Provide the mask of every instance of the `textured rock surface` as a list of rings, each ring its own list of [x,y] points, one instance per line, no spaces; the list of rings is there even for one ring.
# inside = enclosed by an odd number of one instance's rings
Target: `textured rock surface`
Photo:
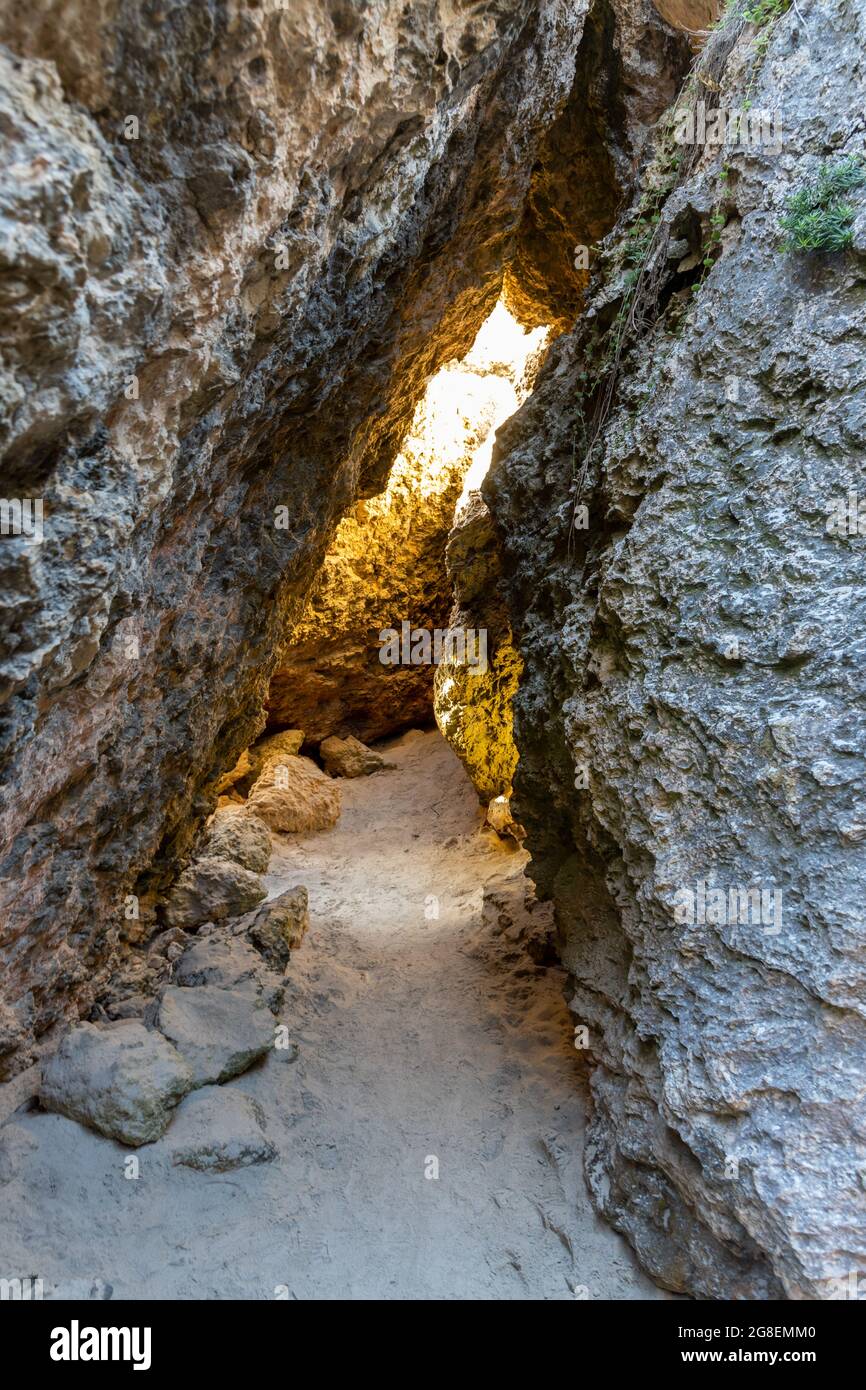
[[[501,796],[509,797],[518,756],[512,734],[512,701],[517,688],[522,664],[512,640],[501,580],[498,543],[488,508],[479,494],[473,492],[456,520],[447,548],[447,567],[456,598],[450,621],[450,628],[486,632],[487,661],[484,668],[448,657],[437,666],[434,689],[434,709],[438,726],[463,763],[484,805]]]
[[[429,721],[432,716],[432,665],[384,665],[379,656],[382,630],[400,630],[403,622],[429,630],[447,628],[452,596],[443,558],[461,488],[474,456],[493,427],[497,407],[508,383],[498,377],[487,377],[455,363],[437,376],[417,409],[411,430],[392,469],[387,488],[380,496],[359,503],[341,523],[309,599],[308,607],[281,656],[268,695],[269,724],[302,726],[313,743],[333,734],[354,734],[367,742]]]
[[[275,763],[268,763],[254,785],[247,803],[249,809],[273,830],[286,833],[306,833],[328,829],[334,825],[339,817],[341,804],[339,787],[309,758],[288,756]]]
[[[175,1107],[193,1084],[192,1072],[186,1062],[165,1038],[134,1021],[123,1021],[104,1027],[83,1023],[71,1028],[45,1067],[39,1098],[44,1108],[80,1122],[126,1145],[137,1146],[157,1140],[165,1130]]]
[[[236,782],[235,786],[243,794],[247,794],[268,764],[278,763],[285,757],[291,757],[299,754],[305,739],[303,731],[296,729],[284,729],[277,733],[270,734],[260,739],[244,754],[239,762],[239,767],[248,769]]]
[[[386,765],[381,756],[352,736],[342,739],[332,736],[322,741],[319,751],[326,772],[332,776],[353,778],[359,776],[369,775],[383,769]]]
[[[288,963],[291,951],[299,947],[309,926],[308,894],[305,887],[298,886],[281,894],[261,907],[256,914],[248,930],[249,939],[264,958],[275,970],[283,971]]]
[[[209,825],[202,849],[202,855],[209,858],[228,859],[257,874],[266,872],[272,851],[271,835],[267,825],[257,817],[241,808],[224,807],[217,811]]]
[[[263,1110],[256,1100],[232,1088],[206,1087],[188,1098],[181,1108],[165,1141],[173,1164],[186,1166],[202,1172],[223,1172],[273,1160],[278,1152],[265,1135]]]
[[[208,922],[217,922],[240,915],[256,907],[266,895],[266,889],[260,877],[232,860],[213,857],[203,857],[193,861],[179,876],[168,897],[165,906],[165,918],[170,925],[190,929]]]
[[[590,1029],[595,1111],[586,1167],[599,1208],[632,1240],[646,1267],[670,1286],[711,1297],[830,1298],[838,1278],[866,1270],[864,1069],[866,1065],[863,824],[866,741],[862,647],[866,616],[862,537],[829,534],[826,514],[851,489],[862,489],[866,393],[863,253],[795,259],[780,252],[777,222],[784,198],[831,152],[862,148],[853,113],[862,111],[866,14],[845,0],[809,7],[810,43],[795,8],[777,23],[762,67],[745,33],[728,59],[717,100],[737,110],[748,88],[753,105],[780,111],[783,151],[707,149],[667,203],[659,226],[658,303],[670,310],[623,362],[619,395],[582,488],[590,527],[573,533],[575,439],[592,426],[592,403],[583,396],[592,328],[559,341],[531,399],[500,437],[501,455],[485,492],[505,541],[509,600],[526,672],[515,705],[517,804],[540,889],[554,898],[577,1022]],[[676,920],[677,893],[701,884],[782,892],[780,921]],[[719,256],[690,310],[687,281],[664,255],[671,241],[701,246],[713,213],[724,217]],[[607,286],[594,303],[599,321],[609,322],[623,291]]]
[[[269,1050],[274,1038],[272,1016],[263,1002],[251,996],[249,991],[202,985],[195,988],[169,987],[160,1003],[158,1026],[188,1064],[193,1074],[193,1086],[198,1087],[227,1081],[245,1071]]]
[[[187,946],[189,939],[187,932],[180,927],[174,926],[160,932],[148,943],[146,952],[137,951],[122,957],[118,969],[110,975],[97,1002],[97,1008],[111,1019],[144,1018],[155,998],[170,981],[172,972]]]
[[[570,0],[505,0],[495,6],[443,10],[438,0],[326,6],[307,0],[280,7],[229,0],[163,8],[38,0],[0,14],[2,85],[4,289],[4,494],[45,501],[43,544],[3,540],[0,757],[0,946],[4,962],[0,1043],[6,1072],[23,1069],[34,1056],[34,1039],[93,1004],[119,947],[147,933],[156,904],[214,804],[217,782],[255,738],[276,650],[347,507],[380,490],[428,380],[443,362],[463,356],[496,299],[541,142],[571,90],[584,9]],[[138,918],[123,914],[130,892],[141,901]]]
[[[263,966],[262,954],[240,936],[225,934],[226,928],[219,928],[203,936],[198,936],[177,963],[173,978],[177,985],[188,988],[212,986],[224,989],[242,990],[261,997],[273,1012],[282,1004],[283,984],[280,976]]]

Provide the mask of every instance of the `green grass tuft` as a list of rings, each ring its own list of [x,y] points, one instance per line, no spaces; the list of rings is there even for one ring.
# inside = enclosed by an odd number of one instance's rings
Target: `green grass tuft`
[[[803,186],[785,200],[786,213],[780,220],[780,228],[785,234],[783,249],[788,252],[839,251],[850,246],[853,238],[852,227],[856,211],[843,195],[866,184],[866,165],[860,156],[850,156],[831,164],[822,165],[815,182]]]
[[[754,0],[742,11],[742,17],[749,23],[762,27],[776,20],[786,13],[791,8],[792,0]]]

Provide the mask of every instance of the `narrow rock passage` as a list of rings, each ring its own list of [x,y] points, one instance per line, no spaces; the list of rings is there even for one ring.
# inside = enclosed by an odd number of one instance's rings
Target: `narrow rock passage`
[[[284,1010],[293,1045],[230,1084],[261,1103],[278,1160],[223,1175],[205,1175],[169,1165],[165,1139],[139,1150],[140,1177],[126,1179],[124,1149],[57,1115],[26,1114],[10,1126],[0,1169],[0,1239],[8,1266],[43,1277],[54,1294],[96,1295],[109,1284],[115,1297],[372,1298],[495,1299],[664,1298],[639,1271],[625,1243],[594,1216],[579,1168],[585,1106],[558,966],[537,966],[518,937],[540,933],[523,905],[522,852],[510,852],[480,827],[478,805],[462,767],[437,732],[412,732],[387,748],[388,771],[342,784],[344,813],[334,830],[305,838],[283,837],[271,861],[270,892],[303,882],[311,895],[311,931],[291,962]]]

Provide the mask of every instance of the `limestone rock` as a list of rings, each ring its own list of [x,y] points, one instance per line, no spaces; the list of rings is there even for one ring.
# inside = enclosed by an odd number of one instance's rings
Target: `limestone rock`
[[[173,982],[182,987],[191,988],[208,985],[226,989],[239,989],[255,996],[260,996],[273,1014],[282,1006],[285,984],[281,975],[267,968],[263,962],[261,954],[243,936],[226,933],[225,929],[218,929],[205,935],[197,935],[176,965]]]
[[[190,1067],[195,1087],[224,1082],[242,1073],[267,1052],[274,1040],[273,1019],[265,1004],[248,991],[204,985],[195,988],[168,987],[160,1003],[158,1025]]]
[[[277,1149],[267,1138],[263,1111],[255,1099],[234,1088],[206,1087],[187,1098],[178,1113],[165,1141],[173,1164],[185,1166],[201,1172],[224,1172],[274,1160],[277,1156]]]
[[[251,775],[253,771],[249,750],[244,750],[234,767],[220,777],[216,784],[215,790],[218,796],[229,795],[237,783]]]
[[[282,756],[279,761],[267,763],[252,790],[247,804],[250,810],[275,832],[308,833],[333,827],[340,815],[341,803],[339,787],[310,759],[296,756]]]
[[[309,926],[308,897],[306,887],[299,886],[283,893],[260,907],[248,931],[248,936],[255,946],[274,969],[284,970],[289,960],[290,952],[299,947]]]
[[[166,1129],[175,1106],[193,1085],[192,1070],[176,1049],[158,1032],[150,1031],[137,1021],[125,1021],[103,1026],[80,1022],[65,1035],[56,1053],[45,1065],[39,1097],[43,1107],[86,1125],[123,1144],[135,1147],[157,1140]]]
[[[508,793],[496,797],[489,804],[486,814],[486,821],[501,837],[510,839],[519,844],[524,840],[526,834],[523,828],[514,818]]]
[[[319,750],[326,771],[333,777],[353,778],[368,775],[383,769],[386,765],[383,758],[353,736],[342,738],[332,736],[322,741]]]
[[[298,754],[305,740],[305,733],[298,729],[283,729],[259,740],[243,753],[232,775],[231,794],[246,797],[266,766]]]
[[[451,631],[478,636],[471,640],[479,645],[470,655],[485,655],[484,663],[468,661],[458,645],[437,668],[434,689],[434,708],[437,725],[463,763],[483,805],[510,794],[518,756],[512,733],[512,700],[518,687],[522,663],[514,645],[506,612],[496,533],[489,511],[480,495],[473,492],[457,517],[448,542],[447,563],[456,601],[450,620]]]
[[[271,834],[266,824],[253,814],[248,813],[243,809],[225,808],[217,811],[209,825],[202,849],[203,857],[228,860],[238,864],[256,874],[266,873],[272,852]]]
[[[860,149],[840,113],[862,106],[862,72],[855,73],[866,36],[866,14],[839,0],[808,12],[809,40],[796,13],[769,29],[766,61],[756,67],[749,34],[732,25],[709,42],[722,110],[773,109],[786,136],[782,160],[704,150],[662,207],[657,225],[655,305],[631,305],[639,336],[624,339],[613,407],[590,458],[582,447],[597,423],[586,367],[600,328],[623,304],[623,281],[599,279],[592,317],[556,342],[530,400],[498,436],[498,459],[483,490],[502,538],[509,609],[525,669],[515,701],[515,802],[542,895],[554,899],[576,1023],[589,1032],[594,1108],[586,1150],[587,1173],[597,1206],[633,1244],[646,1268],[669,1287],[709,1299],[828,1299],[841,1279],[866,1275],[866,1228],[856,1172],[863,1166],[866,966],[863,920],[866,867],[845,832],[862,821],[866,669],[852,646],[866,630],[866,580],[861,537],[827,527],[834,505],[863,489],[863,441],[849,423],[866,401],[863,267],[854,254],[800,258],[780,252],[775,229],[785,200],[835,150]],[[665,242],[707,240],[715,209],[728,225],[699,293],[677,301],[677,263],[663,259]],[[602,250],[602,267],[621,263],[629,228],[621,223]],[[698,905],[710,888],[722,897],[709,912]]]
[[[181,874],[174,885],[165,905],[165,918],[170,925],[192,929],[206,922],[218,922],[231,917],[239,916],[255,907],[266,895],[266,888],[258,875],[236,863],[224,858],[203,857],[194,861]]]
[[[284,756],[294,756],[298,754],[305,740],[305,734],[301,729],[289,728],[270,734],[258,741],[249,751],[250,762],[254,771],[258,773],[268,764],[281,761]]]

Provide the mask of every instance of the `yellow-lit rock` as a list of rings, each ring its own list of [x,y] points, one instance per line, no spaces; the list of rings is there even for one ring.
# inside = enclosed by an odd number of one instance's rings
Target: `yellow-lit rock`
[[[518,755],[513,739],[511,703],[518,686],[522,663],[514,646],[503,603],[496,599],[500,580],[495,536],[490,515],[480,495],[473,492],[458,518],[448,546],[447,563],[457,602],[451,617],[451,628],[485,634],[487,657],[485,666],[475,666],[449,658],[437,667],[433,705],[438,726],[463,763],[484,805],[501,796],[509,797]]]
[[[382,495],[358,503],[341,523],[310,594],[302,619],[289,634],[272,681],[267,704],[269,727],[303,727],[308,743],[318,743],[330,735],[353,735],[366,743],[432,719],[433,665],[385,665],[379,660],[380,632],[408,621],[414,629],[447,629],[454,598],[444,559],[457,505],[487,472],[496,428],[517,409],[533,379],[547,335],[542,328],[527,333],[500,303],[485,322],[465,359],[444,366],[431,380]]]

